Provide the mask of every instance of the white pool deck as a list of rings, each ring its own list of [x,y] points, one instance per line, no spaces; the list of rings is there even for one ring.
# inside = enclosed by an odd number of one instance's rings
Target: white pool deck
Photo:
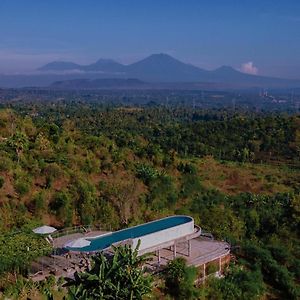
[[[79,238],[83,238],[94,237],[102,235],[109,232],[106,231],[94,230],[93,231],[86,233],[76,233],[72,234],[64,235],[60,237],[56,238],[53,239],[53,247],[56,248],[63,248],[65,244],[66,244],[71,241],[75,240]]]

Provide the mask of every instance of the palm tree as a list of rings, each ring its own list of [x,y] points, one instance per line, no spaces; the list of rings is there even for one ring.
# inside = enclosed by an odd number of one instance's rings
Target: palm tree
[[[130,245],[114,247],[114,257],[108,258],[102,253],[99,254],[93,257],[93,265],[91,269],[81,273],[75,273],[75,280],[68,280],[67,286],[69,286],[69,298],[73,300],[90,299],[122,299],[126,300],[141,299],[145,295],[150,293],[151,289],[151,277],[144,272],[143,264],[151,258],[147,255],[139,256],[138,251],[140,242],[134,250]]]

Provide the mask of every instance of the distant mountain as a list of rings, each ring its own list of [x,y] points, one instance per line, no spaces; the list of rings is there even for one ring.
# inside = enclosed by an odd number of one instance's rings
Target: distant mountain
[[[151,86],[162,86],[158,84],[181,88],[182,86],[194,88],[201,86],[209,85],[233,88],[300,88],[300,80],[292,80],[246,74],[234,69],[229,66],[223,66],[211,71],[202,69],[192,65],[180,61],[166,54],[160,53],[151,55],[142,60],[128,65],[124,65],[110,59],[100,59],[96,62],[88,65],[81,65],[71,62],[52,62],[45,65],[38,69],[38,73],[18,75],[0,75],[0,87],[41,86],[48,85],[56,81],[61,81],[77,79],[96,79],[113,78],[120,79],[135,78],[145,82],[151,83]]]
[[[38,71],[49,72],[57,71],[64,72],[68,71],[77,70],[87,72],[94,72],[111,73],[115,73],[124,72],[124,70],[125,66],[113,60],[109,59],[100,59],[96,62],[88,65],[81,65],[74,63],[71,62],[57,61],[49,63],[39,68]]]
[[[131,88],[139,88],[147,84],[140,80],[136,79],[122,79],[110,78],[106,78],[104,79],[92,79],[94,80],[86,79],[77,79],[61,81],[54,82],[50,87],[52,88],[59,89],[97,89],[118,88],[124,88],[122,89]]]
[[[166,54],[154,54],[142,60],[127,66],[126,71],[130,76],[147,80],[161,82],[176,82],[181,81],[183,82],[198,81],[205,77],[208,71],[201,69],[189,64],[184,63]]]
[[[210,71],[204,70],[189,64],[184,63],[166,54],[160,53],[162,54],[154,54],[142,60],[132,64],[127,65],[123,65],[110,59],[100,59],[95,63],[88,65],[80,65],[67,62],[56,62],[50,63],[38,69],[45,72],[54,71],[68,71],[76,69],[87,73],[98,72],[103,74],[107,73],[118,77],[122,76],[126,78],[136,78],[153,82],[179,82],[204,81],[209,77]],[[86,74],[88,78],[90,74]]]
[[[215,76],[226,77],[230,76],[228,77],[234,78],[238,76],[241,76],[241,74],[248,75],[248,74],[243,73],[236,70],[230,66],[222,66],[210,72]]]
[[[212,71],[205,70],[189,64],[180,61],[167,54],[160,53],[151,55],[137,62],[128,65],[124,65],[110,59],[100,59],[95,63],[88,65],[80,65],[69,62],[56,62],[50,63],[38,69],[46,73],[50,71],[61,71],[66,72],[72,70],[79,70],[85,73],[86,78],[94,77],[90,73],[100,73],[101,77],[118,78],[137,78],[141,80],[150,82],[175,83],[199,82],[206,83],[223,83],[233,84],[239,87],[282,87],[291,86],[296,87],[300,86],[300,80],[290,80],[246,74],[236,70],[229,66],[223,66]]]
[[[238,86],[251,87],[270,87],[289,86],[293,87],[300,86],[300,80],[291,80],[279,78],[262,76],[248,74],[240,72],[229,66],[223,66],[210,72],[210,76],[206,79],[211,82],[218,82],[234,84]]]
[[[126,67],[123,65],[113,60],[109,59],[99,59],[98,61],[92,64],[85,66],[81,66],[80,70],[90,71],[94,71],[112,73],[119,73],[124,72]]]
[[[74,70],[78,70],[82,67],[81,66],[75,63],[71,62],[57,61],[53,61],[55,62],[51,62],[43,66],[38,69],[40,71],[65,71]]]

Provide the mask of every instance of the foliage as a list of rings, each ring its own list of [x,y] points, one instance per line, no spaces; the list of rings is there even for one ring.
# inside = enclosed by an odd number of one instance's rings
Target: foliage
[[[251,300],[260,299],[264,293],[265,289],[262,279],[262,275],[259,269],[255,267],[252,271],[239,267],[231,267],[226,274],[225,278],[219,279],[212,279],[209,287],[204,287],[204,289],[207,289],[207,299],[215,299],[234,300],[232,299],[241,300]]]
[[[21,196],[22,196],[28,193],[30,187],[28,182],[21,178],[15,181],[15,189],[17,193]]]
[[[114,247],[114,254],[112,258],[107,258],[101,253],[93,257],[93,265],[91,269],[81,273],[75,273],[75,280],[68,280],[67,286],[69,286],[69,299],[75,299],[142,299],[144,295],[150,294],[151,288],[151,279],[149,275],[146,275],[142,265],[149,259],[149,257],[143,256],[138,256],[138,249],[139,245],[133,250],[130,245]]]
[[[7,144],[14,150],[15,150],[17,157],[19,163],[20,156],[21,156],[24,150],[25,150],[28,148],[29,144],[28,138],[26,134],[20,131],[16,131],[14,135],[10,138],[7,140]]]
[[[280,265],[268,250],[253,244],[246,244],[243,249],[244,253],[249,260],[253,261],[257,264],[261,265],[262,271],[266,280],[285,292],[286,295],[291,299],[297,299],[300,294],[300,290],[295,283],[292,275],[285,266]]]
[[[148,165],[142,164],[138,164],[136,167],[136,171],[137,175],[144,183],[148,185],[159,176],[159,172],[152,167]]]
[[[22,229],[36,223],[52,222],[58,226],[85,224],[98,224],[107,229],[118,229],[157,218],[178,213],[191,215],[205,231],[209,231],[218,239],[227,240],[242,250],[234,252],[237,258],[242,257],[247,263],[236,263],[243,268],[226,274],[224,280],[208,283],[215,299],[224,298],[226,294],[238,297],[241,293],[247,295],[247,287],[242,287],[239,278],[245,282],[250,281],[249,292],[253,291],[253,281],[267,289],[258,289],[263,295],[277,293],[295,298],[299,285],[299,226],[300,222],[299,139],[300,122],[299,117],[286,114],[238,110],[189,108],[180,106],[170,107],[153,105],[137,106],[104,105],[96,101],[59,100],[39,101],[30,97],[30,101],[11,101],[0,110],[0,176],[5,182],[0,191],[1,264],[2,272],[6,271],[26,273],[26,267],[33,257],[29,257],[22,244],[33,245],[34,250],[45,245],[43,240],[37,240]],[[6,242],[10,250],[6,253],[3,249]],[[22,235],[9,235],[20,230]],[[251,264],[258,265],[256,269],[251,268]],[[29,253],[42,254],[38,250]],[[12,253],[20,253],[20,259]]]
[[[63,221],[65,226],[70,226],[72,223],[72,212],[73,214],[71,199],[69,194],[65,192],[61,191],[62,192],[57,192],[54,196],[52,201],[50,204],[50,208],[59,218],[59,219]]]
[[[26,275],[27,268],[32,260],[40,256],[50,253],[52,249],[45,239],[32,233],[22,231],[17,233],[5,234],[0,236],[0,274],[6,272],[20,272]]]
[[[185,259],[181,257],[179,257],[169,262],[164,272],[164,277],[166,289],[166,292],[170,295],[175,299],[181,300],[197,299],[199,294],[197,289],[195,286],[195,282],[197,275],[197,269],[192,266],[187,266]]]
[[[55,299],[54,294],[55,286],[60,283],[56,281],[55,276],[51,275],[44,280],[37,282],[35,282],[30,279],[25,278],[20,276],[12,283],[7,286],[3,292],[4,297],[11,299],[21,300],[34,299],[44,299],[51,300]]]
[[[4,178],[1,176],[0,177],[0,190],[2,188],[5,182]]]

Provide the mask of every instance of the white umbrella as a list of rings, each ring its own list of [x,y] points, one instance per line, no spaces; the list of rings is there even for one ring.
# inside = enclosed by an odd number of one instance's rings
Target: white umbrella
[[[34,229],[33,228],[33,232],[39,234],[49,234],[55,232],[57,229],[53,227],[45,225]]]
[[[71,241],[66,244],[65,243],[65,247],[72,248],[82,248],[90,245],[91,243],[92,242],[83,238],[80,238],[72,241]]]

